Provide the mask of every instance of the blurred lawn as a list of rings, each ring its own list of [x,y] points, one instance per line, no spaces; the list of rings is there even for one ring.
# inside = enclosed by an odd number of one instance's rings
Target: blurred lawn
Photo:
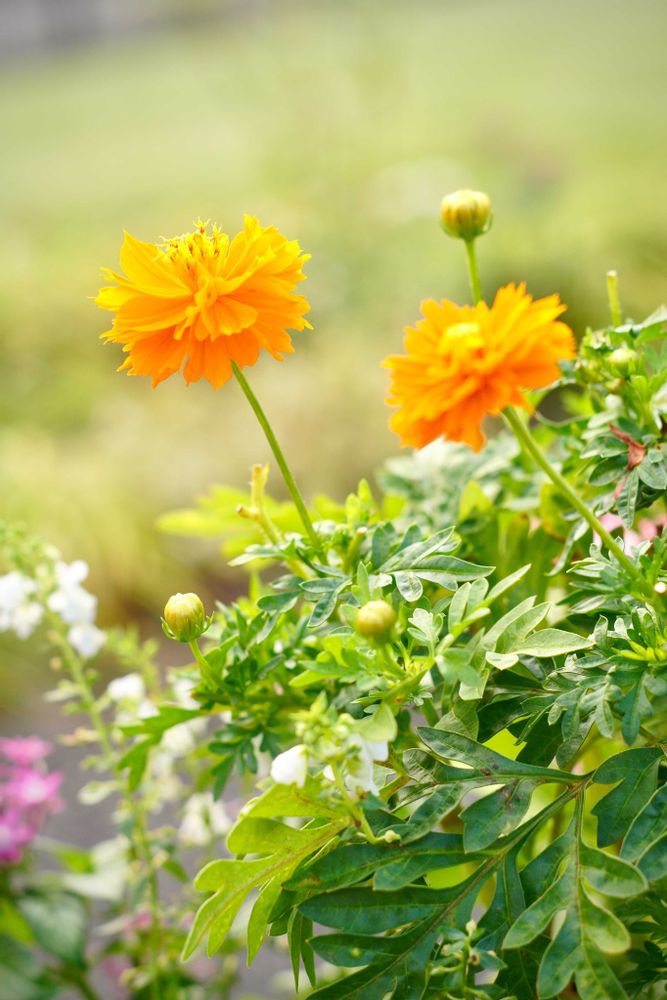
[[[306,493],[327,489],[339,497],[397,447],[387,431],[380,357],[401,344],[402,327],[415,318],[421,297],[467,294],[461,249],[441,235],[436,222],[439,197],[458,186],[484,187],[493,195],[497,224],[480,249],[485,285],[525,278],[533,292],[562,291],[574,326],[604,320],[604,271],[617,266],[627,312],[642,314],[665,297],[667,170],[664,35],[667,13],[663,0],[563,0],[557,5],[522,0],[450,2],[418,0],[268,3],[254,16],[13,65],[0,75],[1,184],[0,321],[3,366],[0,411],[2,514],[26,519],[70,556],[88,558],[102,599],[102,621],[138,605],[154,614],[170,591],[194,589],[217,563],[216,547],[161,537],[153,527],[159,512],[184,504],[214,481],[243,485],[251,462],[268,460],[268,452],[235,385],[214,394],[204,382],[187,390],[176,378],[152,392],[147,381],[114,374],[120,351],[96,340],[108,320],[89,300],[99,285],[99,265],[115,266],[123,228],[147,240],[184,231],[199,214],[235,232],[245,211],[279,227],[313,254],[307,287],[315,333],[298,335],[297,352],[281,368],[266,357],[248,376],[267,406]]]

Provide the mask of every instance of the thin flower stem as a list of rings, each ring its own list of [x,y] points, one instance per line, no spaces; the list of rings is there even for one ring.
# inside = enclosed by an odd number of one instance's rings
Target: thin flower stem
[[[204,680],[213,686],[216,686],[217,680],[210,665],[203,655],[196,639],[189,642],[189,646],[194,658],[201,669]]]
[[[307,534],[316,551],[321,555],[321,545],[312,523],[303,499],[268,419],[258,400],[238,365],[232,360],[233,372],[260,424],[275,458],[286,485],[291,495]]]
[[[553,467],[544,453],[535,440],[530,431],[515,409],[508,406],[503,412],[503,416],[525,450],[533,460],[548,476],[572,506],[583,518],[604,543],[617,561],[637,583],[642,594],[646,591],[645,582],[641,571],[622,549],[565,478]]]
[[[616,271],[610,270],[606,274],[608,299],[611,319],[613,326],[620,326],[623,320],[618,289],[618,276]]]
[[[471,291],[474,305],[478,303],[482,300],[481,286],[476,253],[475,239],[464,241],[466,253],[469,277]]]
[[[86,676],[84,665],[55,624],[56,620],[54,615],[54,637],[61,651],[63,659],[74,681],[78,688],[84,705],[98,738],[108,768],[113,772],[116,760],[108,729],[98,709],[95,697]]]
[[[124,802],[134,821],[135,831],[132,839],[135,852],[148,873],[151,924],[150,939],[150,964],[154,974],[151,981],[150,989],[153,1000],[159,1000],[159,986],[157,978],[159,968],[160,946],[159,915],[160,910],[157,877],[152,865],[151,849],[148,840],[143,812],[139,804],[129,790],[123,794]],[[109,731],[98,708],[94,693],[87,676],[84,664],[57,627],[53,629],[62,653],[63,658],[78,689],[84,705],[98,737],[103,754],[104,762],[113,775],[117,769],[117,762]],[[77,985],[84,996],[95,998],[96,994],[83,992],[88,985],[78,980]]]

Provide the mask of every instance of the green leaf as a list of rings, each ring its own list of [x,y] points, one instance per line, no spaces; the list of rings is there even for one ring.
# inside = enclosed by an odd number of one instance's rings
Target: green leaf
[[[379,958],[392,958],[396,953],[396,948],[394,942],[398,941],[402,947],[401,938],[374,937],[366,935],[335,933],[314,937],[312,944],[316,953],[325,960],[336,966],[355,968],[377,962]]]
[[[643,869],[643,858],[658,847],[666,859],[663,866],[667,866],[667,844],[664,840],[667,836],[667,785],[663,785],[654,793],[640,813],[634,818],[625,837],[620,854],[622,859],[639,865]],[[645,873],[647,877],[653,878],[654,874]]]
[[[526,564],[508,576],[492,587],[485,599],[485,604],[490,606],[495,600],[521,580],[530,569],[532,564]]]
[[[440,632],[442,628],[443,620],[441,615],[436,615],[422,608],[416,608],[409,620],[410,625],[408,632],[412,638],[416,639],[421,644],[427,647],[432,652],[440,637]]]
[[[83,967],[85,963],[85,948],[88,923],[88,912],[82,901],[72,894],[60,892],[45,894],[31,892],[21,897],[17,902],[19,910],[31,928],[38,943],[49,953],[74,966]]]
[[[506,935],[503,944],[503,948],[516,948],[523,947],[532,941],[545,930],[556,913],[563,909],[570,903],[574,889],[574,874],[570,867],[558,881],[550,884],[539,898],[520,914]]]
[[[442,731],[436,728],[418,727],[418,734],[427,746],[441,758],[458,761],[468,765],[473,769],[472,773],[464,769],[451,770],[449,778],[469,779],[480,775],[487,779],[487,784],[498,782],[507,777],[512,778],[522,776],[571,783],[572,773],[552,768],[539,767],[505,757],[483,745],[459,733]]]
[[[241,818],[228,834],[227,841],[228,850],[234,854],[270,854],[287,853],[301,849],[307,846],[309,842],[319,839],[321,828],[309,829],[292,827],[273,819],[251,816],[246,816]]]
[[[130,792],[134,792],[139,786],[148,765],[150,750],[157,745],[159,737],[154,736],[139,740],[127,751],[121,757],[118,763],[120,769],[129,769],[128,780],[128,787]]]
[[[639,474],[637,469],[633,468],[627,475],[619,493],[617,499],[617,509],[625,528],[630,529],[634,522],[639,486]]]
[[[546,602],[535,606],[535,597],[529,597],[511,610],[494,624],[484,636],[483,643],[485,648],[503,652],[509,651],[514,643],[518,643],[537,627],[546,616],[551,606]]]
[[[564,921],[557,934],[547,947],[539,969],[537,986],[539,999],[557,997],[568,985],[582,956],[581,937],[581,928],[576,908],[572,907],[567,913]]]
[[[545,628],[526,639],[512,644],[509,648],[513,653],[521,655],[529,655],[537,657],[548,657],[566,654],[582,649],[591,647],[592,643],[590,639],[562,630],[554,628]]]
[[[627,995],[609,965],[595,948],[584,942],[582,949],[582,958],[576,972],[575,980],[579,996],[584,1000],[627,1000]]]
[[[0,1000],[48,1000],[62,995],[62,987],[52,982],[41,968],[32,950],[7,936],[0,934]]]
[[[248,921],[247,934],[248,966],[253,962],[260,949],[265,936],[270,915],[273,908],[282,890],[283,879],[280,875],[275,877],[265,885],[255,901]]]
[[[409,572],[401,571],[393,574],[395,584],[399,592],[405,601],[412,603],[420,599],[423,593],[423,586],[421,581],[415,573]]]
[[[383,702],[378,707],[373,714],[364,718],[357,726],[357,730],[366,740],[379,742],[384,741],[390,742],[394,740],[397,734],[397,725],[396,720],[391,710],[387,704]]]
[[[325,846],[343,827],[344,821],[316,827],[296,830],[285,827],[290,833],[274,831],[274,853],[265,858],[247,861],[224,859],[211,862],[201,870],[195,880],[196,888],[214,893],[198,910],[183,949],[184,960],[191,956],[204,936],[208,933],[208,955],[212,955],[221,947],[243,902],[250,891],[278,878],[282,884],[287,881],[298,864],[310,854]],[[232,832],[244,844],[251,844],[253,850],[264,850],[269,829],[266,818],[256,817],[249,819],[246,814]],[[262,922],[265,916],[260,905],[254,930],[253,947],[259,934],[263,932]],[[247,824],[246,832],[242,831],[243,824]]]
[[[249,801],[242,809],[239,819],[246,817],[292,817],[335,818],[341,815],[341,811],[323,798],[318,782],[308,777],[302,789],[295,785],[275,785],[262,795]]]
[[[446,904],[456,897],[456,889],[444,889],[438,890],[420,887],[409,887],[396,891],[376,892],[361,888],[347,888],[313,897],[300,904],[300,911],[315,922],[351,933],[371,934],[393,929],[426,917],[433,916]]]
[[[658,768],[662,755],[659,748],[646,747],[626,750],[605,761],[594,773],[593,781],[602,784],[620,783],[597,803],[590,812],[598,818],[597,844],[602,848],[622,839],[637,815],[645,806],[656,789]]]
[[[583,846],[580,853],[584,876],[591,886],[597,891],[605,895],[621,898],[625,898],[634,896],[648,888],[646,880],[639,870],[632,865],[614,856],[595,849]]]
[[[508,834],[517,827],[528,810],[533,792],[536,787],[536,782],[528,780],[517,780],[508,783],[472,803],[463,810],[461,817],[464,823],[463,841],[466,852],[480,851],[494,843],[499,837]]]
[[[586,892],[581,891],[579,901],[579,911],[580,917],[587,930],[587,937],[601,950],[606,953],[613,954],[623,953],[630,946],[630,935],[620,920],[609,911],[598,903],[594,903]]]

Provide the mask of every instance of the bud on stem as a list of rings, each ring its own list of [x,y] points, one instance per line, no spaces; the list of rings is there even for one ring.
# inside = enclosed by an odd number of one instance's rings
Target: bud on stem
[[[490,227],[492,221],[491,202],[489,196],[485,193],[465,189],[458,191],[446,196],[441,202],[441,223],[444,230],[450,237],[462,239],[469,242],[484,234]]]
[[[355,623],[357,631],[366,638],[385,639],[396,621],[396,614],[393,608],[387,602],[380,600],[375,600],[366,603],[358,610]]]
[[[165,607],[163,617],[163,628],[166,635],[170,638],[183,643],[190,643],[199,638],[208,628],[210,624],[210,619],[206,617],[204,606],[198,595],[191,593],[183,594],[179,593],[172,596],[168,601]]]

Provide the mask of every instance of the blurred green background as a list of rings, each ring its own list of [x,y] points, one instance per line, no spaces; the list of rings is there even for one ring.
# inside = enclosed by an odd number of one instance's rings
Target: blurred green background
[[[60,547],[67,558],[85,557],[92,566],[91,587],[101,595],[101,624],[136,613],[155,619],[170,591],[200,589],[209,596],[228,588],[216,544],[165,537],[154,526],[160,512],[187,504],[215,481],[243,486],[252,462],[269,460],[268,450],[236,385],[214,393],[206,382],[187,388],[176,377],[153,391],[146,380],[114,374],[121,352],[97,340],[109,318],[93,305],[101,265],[116,267],[123,228],[148,241],[185,231],[199,215],[235,232],[245,211],[277,226],[314,255],[307,268],[314,332],[297,335],[297,352],[280,367],[267,357],[247,373],[272,418],[306,495],[326,490],[340,497],[398,447],[387,429],[381,357],[400,347],[403,326],[415,319],[421,297],[468,295],[461,247],[441,235],[436,218],[441,195],[465,185],[491,192],[497,221],[479,249],[486,291],[509,279],[526,279],[533,293],[560,291],[575,329],[605,321],[605,270],[617,267],[627,313],[647,314],[664,296],[667,128],[664,0],[561,0],[557,5],[520,0],[351,0],[176,4],[145,1],[148,17],[124,35],[73,42],[61,31],[57,47],[7,58],[0,75],[1,205],[0,276],[2,515],[23,519]]]

